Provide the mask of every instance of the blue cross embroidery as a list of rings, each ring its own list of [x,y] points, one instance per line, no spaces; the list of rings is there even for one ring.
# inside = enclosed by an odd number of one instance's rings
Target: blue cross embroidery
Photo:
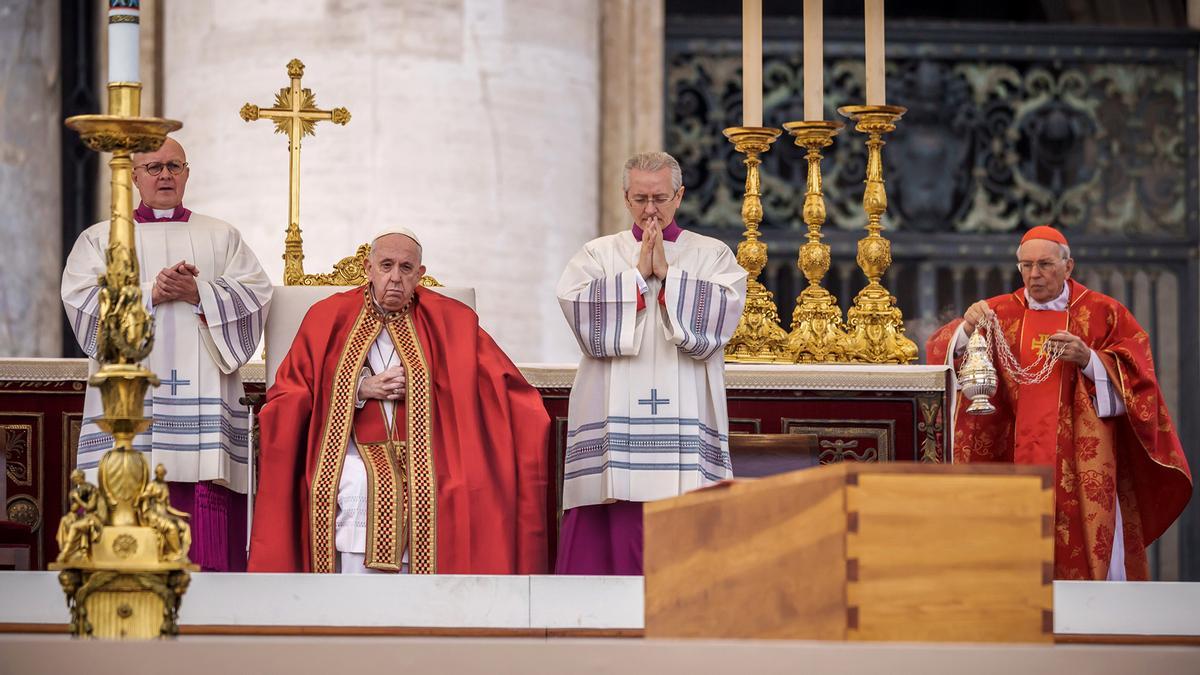
[[[177,388],[181,386],[186,386],[191,384],[190,380],[179,379],[179,377],[176,369],[172,369],[170,379],[162,380],[160,384],[166,385],[171,387],[171,395],[177,395]]]
[[[670,400],[665,398],[659,400],[657,393],[657,389],[652,389],[650,393],[650,399],[639,399],[638,402],[641,405],[647,405],[651,406],[651,415],[657,415],[657,409],[659,405],[670,405]]]

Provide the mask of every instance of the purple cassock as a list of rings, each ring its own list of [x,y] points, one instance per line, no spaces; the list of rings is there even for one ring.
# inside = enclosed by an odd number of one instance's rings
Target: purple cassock
[[[172,507],[190,514],[192,541],[189,557],[192,562],[200,565],[203,571],[232,572],[245,572],[247,567],[246,545],[247,541],[247,495],[239,494],[208,480],[194,483],[168,482]]]
[[[582,506],[565,511],[562,522],[555,570],[556,574],[595,575],[643,575],[643,504],[639,502],[619,501],[607,504]]]

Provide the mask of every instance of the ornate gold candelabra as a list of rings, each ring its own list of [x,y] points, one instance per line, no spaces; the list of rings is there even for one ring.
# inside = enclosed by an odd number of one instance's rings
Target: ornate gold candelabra
[[[805,148],[808,165],[806,194],[803,206],[803,219],[807,226],[807,242],[799,248],[797,265],[810,283],[797,298],[787,345],[794,361],[804,363],[825,363],[842,361],[845,338],[841,311],[834,296],[821,286],[821,280],[829,270],[831,262],[830,247],[822,242],[820,229],[826,218],[821,171],[822,150],[832,144],[834,138],[844,125],[838,122],[826,121],[800,121],[787,123],[783,126],[794,136],[796,145]]]
[[[725,349],[726,361],[759,363],[792,362],[787,347],[787,335],[781,326],[772,293],[757,280],[767,262],[767,245],[759,240],[758,227],[763,217],[759,171],[760,157],[781,133],[780,129],[759,127],[732,127],[724,130],[725,136],[733,143],[737,151],[746,155],[744,162],[747,169],[745,192],[741,214],[746,230],[737,250],[737,261],[748,273],[745,308],[738,325]]]
[[[141,365],[153,347],[153,320],[147,313],[141,290],[132,216],[131,154],[158,150],[168,133],[183,126],[178,121],[140,117],[141,83],[109,82],[109,115],[77,115],[65,121],[93,151],[111,152],[111,211],[106,273],[99,278],[99,316],[97,358],[103,366],[88,382],[101,390],[104,414],[98,425],[114,437],[114,446],[100,460],[98,486],[86,482],[82,470],[73,472],[69,509],[60,522],[57,537],[61,552],[50,568],[58,571],[71,613],[71,630],[75,636],[120,639],[142,639],[172,635],[178,632],[176,621],[180,600],[190,580],[189,570],[199,569],[189,562],[190,532],[186,514],[171,508],[162,466],[151,481],[146,460],[132,445],[134,436],[148,428],[152,420],[143,416],[143,402],[148,387],[160,384],[156,375]]]
[[[879,234],[882,228],[880,222],[887,205],[883,176],[881,151],[884,144],[881,135],[895,130],[895,122],[908,110],[900,106],[856,105],[838,108],[840,113],[856,121],[856,130],[867,134],[868,161],[863,206],[868,216],[867,235],[857,243],[857,261],[869,282],[857,295],[847,314],[847,335],[843,352],[848,360],[871,363],[909,363],[917,358],[917,347],[904,333],[903,317],[892,296],[879,281],[891,263],[890,242]]]

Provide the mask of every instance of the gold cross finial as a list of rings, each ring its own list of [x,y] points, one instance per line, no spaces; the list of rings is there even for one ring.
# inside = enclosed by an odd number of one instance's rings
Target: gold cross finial
[[[284,258],[285,262],[284,283],[288,285],[298,283],[303,274],[303,251],[299,225],[300,141],[305,136],[314,135],[317,122],[328,120],[341,125],[347,124],[351,116],[347,109],[340,107],[329,110],[322,110],[317,107],[315,96],[310,89],[300,87],[305,65],[298,59],[293,59],[286,65],[291,86],[282,88],[276,93],[274,107],[264,109],[246,102],[240,112],[242,119],[249,122],[264,118],[274,121],[275,132],[286,135],[289,141],[290,169],[289,192],[289,223],[287,229]]]

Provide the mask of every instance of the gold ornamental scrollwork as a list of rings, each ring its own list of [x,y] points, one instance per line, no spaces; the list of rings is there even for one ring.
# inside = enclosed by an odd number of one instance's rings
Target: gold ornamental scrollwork
[[[891,264],[890,242],[881,235],[881,219],[887,205],[882,166],[882,135],[895,130],[895,123],[908,110],[900,106],[855,105],[839,108],[840,113],[856,121],[855,130],[867,134],[868,159],[863,205],[868,216],[867,235],[858,242],[857,262],[869,282],[856,296],[853,305],[847,312],[847,334],[843,350],[847,359],[854,362],[906,364],[916,360],[918,351],[916,344],[906,337],[902,314],[894,298],[879,281]]]
[[[332,272],[321,274],[303,274],[296,285],[309,286],[360,286],[367,283],[364,264],[371,250],[371,244],[362,244],[357,249],[355,255],[344,257],[333,266]],[[440,287],[444,286],[436,278],[424,274],[419,281],[419,285],[426,287]]]
[[[918,427],[918,432],[921,436],[920,443],[920,461],[926,463],[942,463],[942,457],[939,451],[939,436],[944,433],[944,425],[942,419],[942,395],[922,395],[917,397],[921,418]]]
[[[744,162],[747,172],[741,216],[746,229],[737,249],[737,261],[748,272],[745,308],[737,326],[725,350],[725,359],[729,362],[762,363],[777,363],[792,362],[787,347],[787,334],[780,325],[779,315],[772,294],[758,279],[767,262],[767,245],[761,241],[758,229],[763,217],[759,171],[760,157],[781,133],[780,129],[757,127],[732,127],[724,130],[725,136],[734,144],[736,151],[746,156]]]

